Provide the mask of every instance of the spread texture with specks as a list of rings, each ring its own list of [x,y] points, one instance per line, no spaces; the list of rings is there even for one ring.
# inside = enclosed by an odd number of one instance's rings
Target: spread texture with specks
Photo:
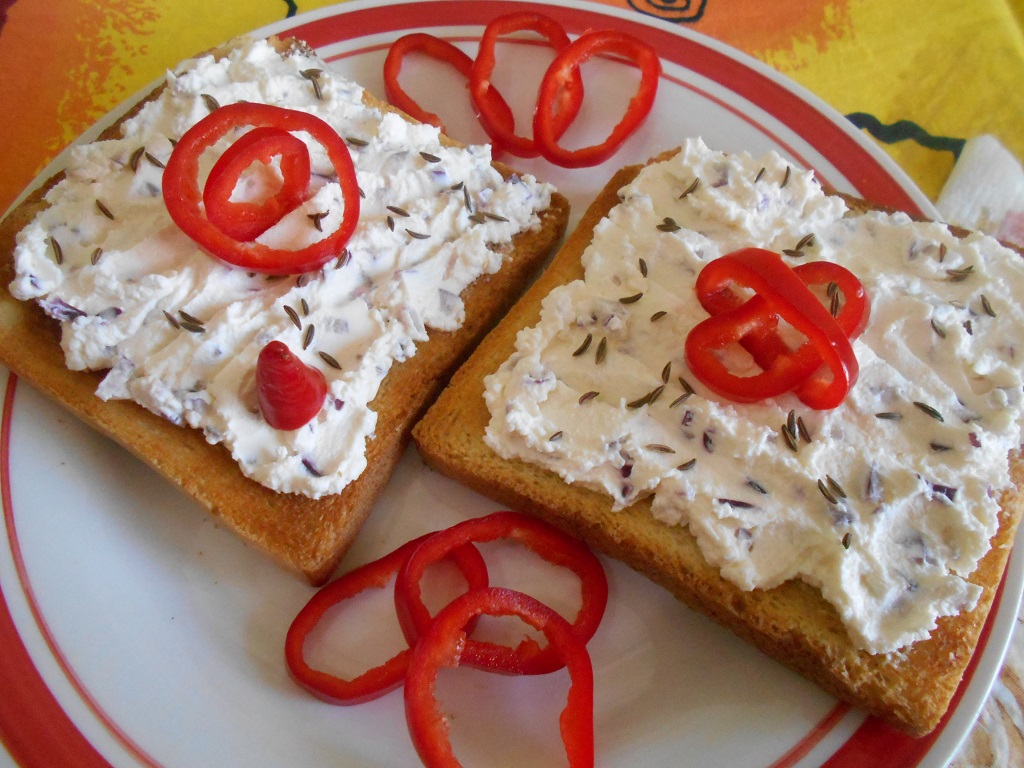
[[[570,482],[602,490],[619,509],[652,494],[652,514],[666,525],[687,525],[708,561],[742,589],[769,588],[797,578],[817,588],[838,611],[855,643],[871,653],[890,653],[927,636],[940,617],[973,608],[981,592],[970,578],[997,528],[999,491],[1009,486],[1008,453],[1021,444],[1024,314],[1016,297],[1024,295],[1024,264],[1018,254],[983,236],[954,237],[944,226],[880,212],[852,214],[843,199],[824,194],[812,175],[773,153],[760,158],[714,151],[692,139],[674,157],[648,166],[620,194],[620,203],[598,226],[582,260],[586,278],[558,288],[545,298],[540,323],[519,333],[514,355],[485,381],[491,419],[485,439],[498,454],[540,464]],[[853,344],[860,368],[859,379],[838,409],[810,410],[792,394],[750,404],[728,403],[707,391],[686,367],[682,348],[689,330],[709,316],[695,297],[695,277],[710,260],[748,246],[774,250],[792,265],[822,258],[844,266],[861,280],[872,304],[868,328]],[[760,370],[740,348],[728,351],[730,370]]]
[[[48,207],[18,236],[12,294],[36,302],[62,325],[62,345],[69,369],[109,370],[96,392],[100,398],[130,398],[173,422],[201,429],[209,441],[226,445],[246,475],[275,490],[316,497],[338,492],[366,469],[365,444],[374,434],[377,416],[370,405],[391,365],[411,357],[429,329],[454,330],[464,321],[462,291],[479,276],[498,271],[502,262],[501,246],[517,234],[540,226],[538,212],[549,206],[551,188],[523,175],[506,179],[492,166],[489,147],[453,147],[442,144],[438,130],[365,105],[361,87],[334,74],[315,55],[297,48],[282,55],[268,41],[246,41],[225,57],[204,56],[188,61],[168,76],[160,94],[124,123],[121,138],[74,148],[64,179],[47,194]],[[359,225],[344,251],[318,271],[281,278],[246,272],[205,255],[170,219],[161,192],[162,171],[177,138],[212,110],[244,99],[313,113],[330,124],[349,145],[362,198]],[[323,371],[329,387],[320,412],[302,428],[286,431],[270,428],[260,412],[255,383],[257,354],[272,340],[281,340],[307,364]],[[343,197],[323,147],[299,133],[309,147],[313,178],[310,197],[258,238],[272,247],[296,249],[327,236],[343,217]],[[278,167],[256,163],[237,183],[233,199],[260,201],[281,184]],[[201,179],[234,136],[228,135],[202,160]]]

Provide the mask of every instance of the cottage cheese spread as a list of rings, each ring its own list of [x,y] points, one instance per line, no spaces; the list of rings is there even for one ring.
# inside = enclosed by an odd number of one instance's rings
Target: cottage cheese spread
[[[1007,453],[1021,444],[1024,317],[1017,298],[1024,293],[1024,261],[987,237],[954,238],[940,225],[913,223],[907,216],[876,213],[847,217],[843,200],[824,195],[809,173],[790,168],[780,156],[722,155],[693,140],[671,159],[648,167],[620,193],[621,202],[599,226],[583,258],[586,278],[555,290],[544,301],[540,324],[519,333],[515,354],[486,381],[486,398],[492,417],[485,440],[501,455],[540,463],[569,481],[605,491],[619,509],[651,493],[653,514],[664,523],[688,525],[706,558],[743,589],[768,588],[797,577],[816,587],[838,609],[854,642],[870,652],[891,652],[927,636],[938,617],[974,607],[981,590],[968,579],[997,529],[998,491],[1009,484]],[[790,251],[811,232],[814,238],[791,263],[820,258],[838,262],[860,277],[871,300],[871,324],[854,345],[861,377],[842,406],[827,412],[810,411],[791,395],[746,406],[720,401],[702,388],[683,362],[683,339],[706,315],[693,294],[696,275],[709,260],[746,246]],[[798,417],[805,433],[789,448],[780,428]]]
[[[538,211],[548,207],[551,189],[527,177],[505,180],[491,167],[489,147],[449,148],[441,146],[437,130],[364,106],[362,89],[330,72],[320,60],[298,51],[284,58],[264,40],[244,44],[220,61],[208,55],[188,62],[169,76],[161,95],[124,124],[123,138],[76,148],[64,180],[47,195],[49,206],[19,235],[12,292],[18,299],[33,299],[62,324],[62,345],[71,369],[111,369],[97,390],[101,398],[130,398],[174,422],[202,429],[210,442],[224,442],[247,475],[275,490],[317,496],[340,491],[366,468],[364,443],[375,434],[376,414],[368,406],[393,362],[409,358],[430,328],[454,330],[464,319],[461,291],[478,276],[499,270],[503,257],[491,247],[539,224]],[[161,195],[161,172],[175,139],[209,112],[209,95],[222,105],[242,100],[271,103],[317,114],[349,141],[363,198],[360,223],[344,254],[317,272],[284,279],[270,279],[222,264],[202,253],[170,220]],[[260,414],[254,387],[255,362],[261,347],[279,338],[307,363],[325,371],[330,391],[320,415],[302,429],[285,432],[269,427]],[[296,247],[326,236],[340,221],[344,204],[330,164],[320,146],[309,140],[316,194],[259,239],[273,246]],[[254,200],[271,193],[281,176],[273,166],[254,167],[235,189],[235,197]],[[326,212],[318,231],[309,216]],[[323,70],[313,85],[309,70]]]

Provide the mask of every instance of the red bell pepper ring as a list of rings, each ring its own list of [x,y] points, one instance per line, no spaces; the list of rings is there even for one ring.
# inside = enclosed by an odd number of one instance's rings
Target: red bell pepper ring
[[[834,408],[841,404],[855,382],[859,369],[851,342],[867,325],[870,304],[859,280],[842,266],[817,261],[791,268],[774,252],[750,247],[711,261],[698,275],[696,290],[700,302],[713,315],[692,329],[685,342],[686,361],[694,375],[711,390],[733,402],[754,402],[792,391],[809,407],[821,410]],[[751,376],[740,376],[729,371],[717,352],[736,342],[750,351],[762,372]],[[835,318],[811,292],[809,286],[835,282],[846,301]],[[789,348],[778,334],[778,323],[781,318],[807,339],[794,350]],[[733,285],[753,290],[755,295],[745,301],[732,290]]]
[[[593,637],[604,613],[608,597],[607,577],[600,562],[590,549],[580,541],[535,518],[514,512],[497,512],[483,517],[469,519],[433,535],[413,551],[398,572],[395,588],[395,602],[400,624],[411,646],[428,630],[431,620],[421,597],[420,580],[427,567],[464,544],[510,539],[528,548],[550,563],[569,568],[580,577],[582,597],[580,609],[572,625],[575,633],[586,643]],[[561,661],[556,650],[548,646],[543,648],[529,637],[514,648],[487,641],[468,639],[462,654],[462,664],[510,674],[544,674],[560,668]]]
[[[422,108],[400,85],[399,78],[404,60],[409,53],[418,52],[452,66],[469,82],[472,76],[473,60],[465,53],[450,42],[426,33],[412,33],[401,37],[390,46],[383,70],[386,97],[390,103],[420,122],[431,124],[448,134],[439,116]],[[474,109],[485,109],[494,125],[509,133],[514,131],[514,116],[511,109],[497,90],[492,87],[482,91],[474,102]],[[494,142],[495,153],[500,152],[504,147],[498,142]]]
[[[634,37],[612,30],[587,31],[557,54],[542,79],[533,125],[534,139],[543,157],[553,163],[565,167],[580,167],[596,165],[610,158],[627,138],[645,121],[653,106],[661,73],[660,58],[652,47]],[[573,150],[565,149],[558,144],[560,130],[564,131],[556,107],[559,103],[559,94],[571,84],[585,62],[597,54],[610,54],[634,62],[640,70],[641,78],[637,91],[631,99],[622,118],[604,141],[598,144]]]
[[[417,546],[432,534],[428,534],[408,542],[392,552],[345,574],[319,590],[299,612],[290,626],[285,641],[285,659],[290,675],[304,688],[319,698],[334,704],[351,705],[376,699],[403,684],[411,656],[411,649],[406,648],[387,661],[349,680],[312,668],[305,659],[305,644],[308,637],[330,608],[371,588],[383,588]],[[478,550],[473,545],[452,549],[450,556],[462,573],[470,590],[486,587],[489,581],[486,566]]]
[[[428,768],[447,768],[460,765],[451,746],[447,721],[440,712],[435,693],[437,675],[441,669],[466,663],[465,651],[472,642],[466,639],[466,625],[470,619],[481,616],[517,616],[544,634],[552,650],[569,673],[570,681],[566,705],[560,716],[560,730],[570,768],[592,767],[594,763],[593,669],[585,642],[566,620],[553,610],[531,597],[515,590],[492,587],[466,592],[440,611],[427,632],[416,645],[409,665],[404,693],[407,724],[417,753]]]
[[[833,284],[845,299],[835,319],[850,340],[858,337],[866,326],[869,315],[869,303],[862,284],[849,270],[833,262],[815,261],[792,266],[793,271],[808,287]],[[768,323],[752,331],[739,342],[753,357],[755,362],[764,370],[771,368],[780,355],[795,354],[778,333],[776,323]],[[697,291],[702,305],[710,314],[715,315],[736,309],[746,301],[727,286],[710,293],[700,282]],[[812,348],[808,347],[795,353],[803,362],[805,373],[799,374],[794,367],[794,376],[801,380],[808,377],[821,364]]]
[[[569,45],[570,41],[563,27],[553,19],[540,13],[519,12],[497,17],[486,26],[477,55],[472,65],[470,81],[470,93],[482,126],[494,143],[521,158],[536,157],[539,153],[534,139],[517,135],[504,113],[493,114],[492,108],[497,101],[488,97],[496,88],[491,81],[496,62],[496,44],[501,36],[524,30],[531,30],[540,34],[557,53]],[[552,111],[553,131],[556,139],[561,137],[578,114],[584,96],[582,76],[576,68],[571,73],[564,86],[555,96],[555,103],[545,106]]]
[[[304,201],[308,190],[310,178],[310,162],[308,149],[302,141],[290,133],[274,127],[266,126],[252,129],[232,144],[215,163],[207,179],[203,192],[203,202],[207,218],[225,234],[243,242],[254,240]],[[274,157],[280,157],[281,186],[274,194],[261,202],[233,201],[231,197],[243,173],[255,162],[270,164]]]
[[[210,255],[232,265],[256,272],[279,275],[303,273],[317,269],[340,254],[358,224],[360,196],[353,163],[346,143],[329,124],[311,114],[265,104],[242,102],[219,107],[187,131],[177,143],[166,165],[163,176],[163,196],[170,216],[180,229]],[[323,147],[336,172],[343,199],[343,217],[338,227],[320,240],[294,250],[273,248],[255,241],[249,242],[240,241],[220,229],[204,214],[199,179],[200,160],[206,150],[232,131],[247,126],[258,127],[269,126],[290,132],[305,132]]]
[[[813,407],[834,408],[842,400],[834,401],[835,405],[817,401],[824,381],[823,371],[813,376],[821,367],[822,359],[811,343],[805,343],[795,350],[791,350],[778,333],[773,323],[754,330],[739,342],[751,353],[756,363],[764,370],[774,368],[787,371],[790,380],[779,379],[780,386],[789,386],[805,404]],[[846,337],[851,340],[860,335],[866,327],[869,316],[869,302],[862,284],[850,271],[833,262],[818,261],[792,266],[792,271],[807,287],[833,283],[844,298],[844,303],[834,319]],[[698,277],[698,292],[703,306],[714,314],[727,308],[727,297],[734,307],[743,301],[727,287],[711,293]],[[762,251],[761,256],[768,262],[777,262],[771,268],[786,269],[777,254]],[[800,306],[821,306],[813,296],[804,295]],[[849,387],[853,386],[858,371],[854,367]],[[763,299],[756,295],[752,300],[756,308]],[[785,365],[778,364],[780,356],[787,356]]]

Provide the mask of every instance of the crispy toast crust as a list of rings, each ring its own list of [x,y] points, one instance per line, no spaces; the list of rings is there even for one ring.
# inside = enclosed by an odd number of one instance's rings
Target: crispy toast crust
[[[220,518],[240,536],[317,586],[330,577],[381,493],[408,442],[412,426],[465,357],[529,283],[565,232],[569,202],[556,193],[549,208],[541,214],[541,228],[519,234],[505,250],[504,264],[497,274],[482,276],[463,293],[466,321],[456,332],[431,332],[428,342],[418,344],[416,356],[391,368],[371,406],[379,413],[375,438],[367,444],[368,469],[339,494],[314,500],[299,495],[277,493],[244,476],[224,446],[208,444],[200,430],[178,427],[129,401],[101,401],[94,393],[102,374],[69,371],[64,364],[57,325],[32,302],[17,301],[5,288],[15,276],[12,257],[17,233],[45,206],[45,192],[60,180],[60,174],[43,185],[0,222],[0,285],[0,360],[36,388],[63,404],[80,418],[131,451]],[[301,43],[282,39],[274,42],[283,56]],[[119,124],[139,108],[145,100],[100,137],[118,136]],[[365,100],[382,110],[396,110],[368,95]],[[513,172],[508,167],[494,164],[506,177]]]
[[[482,440],[490,415],[483,398],[483,380],[513,353],[517,331],[539,321],[541,299],[555,287],[583,276],[580,256],[591,240],[594,227],[618,202],[617,192],[638,174],[642,166],[630,166],[615,175],[592,204],[547,270],[478,348],[414,430],[414,441],[427,464],[477,491],[511,507],[536,514],[640,572],[690,606],[701,611],[836,696],[858,706],[911,734],[922,735],[934,729],[947,708],[976,646],[1001,580],[1024,501],[1021,495],[1010,491],[1003,495],[999,531],[971,580],[985,589],[974,611],[940,619],[930,639],[916,643],[905,654],[873,655],[854,648],[835,609],[815,589],[795,580],[770,590],[743,591],[723,578],[703,557],[686,527],[663,525],[651,516],[649,499],[615,513],[607,495],[564,483],[557,475],[521,461],[500,459]],[[1015,453],[1011,458],[1011,475],[1017,488],[1024,484],[1024,461]]]

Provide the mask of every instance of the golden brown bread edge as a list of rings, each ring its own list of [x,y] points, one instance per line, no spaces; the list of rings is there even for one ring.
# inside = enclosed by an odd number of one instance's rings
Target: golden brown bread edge
[[[225,447],[207,443],[201,431],[177,426],[128,401],[101,401],[94,392],[103,374],[68,371],[59,342],[59,326],[34,303],[15,300],[6,288],[14,277],[12,256],[17,233],[45,206],[44,193],[59,180],[60,174],[42,185],[0,223],[0,361],[34,387],[63,404],[82,420],[125,447],[209,510],[240,536],[316,586],[326,581],[333,573],[386,484],[409,441],[411,427],[448,380],[452,373],[531,281],[564,234],[568,213],[568,200],[556,193],[549,208],[541,214],[541,228],[516,235],[498,273],[479,278],[463,293],[466,321],[456,332],[431,332],[412,359],[393,365],[371,406],[379,413],[375,437],[367,444],[367,470],[339,494],[314,500],[299,495],[277,493],[244,476]],[[282,56],[301,42],[276,40]],[[117,137],[122,118],[102,134],[101,138]],[[383,110],[395,110],[367,95],[367,101]],[[506,166],[495,164],[506,177],[513,171]],[[227,46],[213,53],[223,55]]]
[[[539,321],[541,299],[555,287],[583,276],[579,257],[591,240],[594,227],[618,201],[617,191],[635,177],[642,165],[619,170],[592,204],[547,270],[481,344],[413,431],[414,441],[427,464],[461,483],[510,507],[535,514],[648,577],[691,607],[702,612],[837,697],[862,708],[913,736],[933,730],[943,716],[975,649],[1001,579],[1024,504],[1024,496],[1012,490],[1003,494],[999,531],[971,580],[985,588],[975,610],[941,620],[929,639],[916,643],[902,655],[873,655],[854,648],[835,609],[813,588],[795,580],[770,590],[743,591],[725,579],[703,557],[686,527],[664,525],[652,518],[649,499],[615,513],[607,495],[564,483],[557,475],[521,461],[500,459],[482,440],[490,416],[483,399],[483,380],[513,353],[517,331]],[[1024,487],[1024,461],[1017,452],[1011,456],[1011,476],[1017,488]]]

